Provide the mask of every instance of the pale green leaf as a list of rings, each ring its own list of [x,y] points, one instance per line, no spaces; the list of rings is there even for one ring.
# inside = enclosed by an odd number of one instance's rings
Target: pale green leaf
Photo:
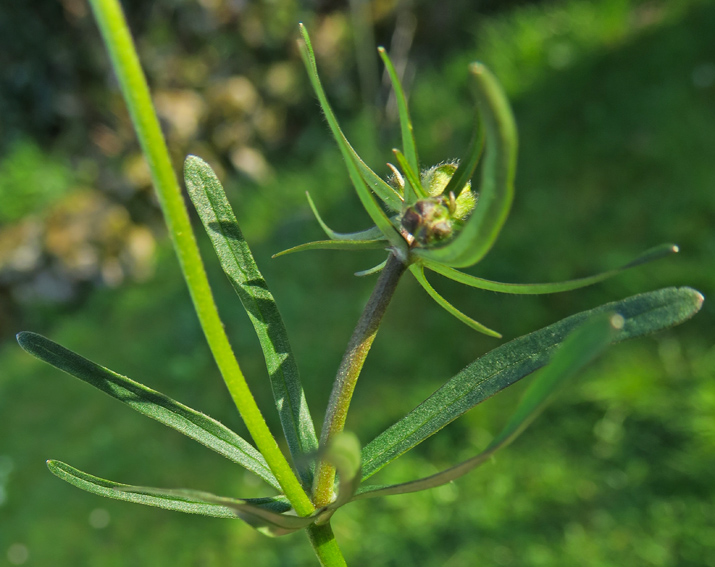
[[[311,250],[331,250],[354,251],[385,249],[389,248],[389,243],[383,239],[376,239],[374,240],[329,240],[317,241],[301,244],[275,254],[272,258],[275,258],[293,253]]]
[[[317,221],[328,237],[332,240],[373,240],[382,238],[382,234],[377,227],[352,233],[339,233],[331,230],[321,217],[309,193],[305,193],[312,211]]]

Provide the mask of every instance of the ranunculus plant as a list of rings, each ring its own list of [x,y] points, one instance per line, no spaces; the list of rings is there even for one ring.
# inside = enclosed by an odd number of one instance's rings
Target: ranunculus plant
[[[18,334],[19,344],[32,355],[92,385],[143,414],[173,428],[264,479],[271,494],[261,498],[239,498],[186,489],[164,489],[132,486],[99,478],[57,461],[47,461],[51,472],[75,486],[106,497],[190,513],[242,520],[266,534],[277,536],[304,530],[322,566],[346,565],[331,528],[331,517],[342,507],[356,500],[426,490],[456,479],[474,469],[515,438],[535,418],[557,387],[614,342],[655,332],[685,321],[699,310],[704,297],[691,288],[667,288],[638,295],[577,314],[495,348],[460,371],[411,412],[361,448],[356,436],[343,430],[353,391],[383,316],[401,277],[409,271],[438,304],[475,330],[496,337],[500,335],[459,311],[431,287],[424,273],[428,270],[472,287],[513,294],[555,293],[590,285],[630,268],[677,251],[675,245],[663,245],[646,252],[625,266],[587,278],[548,284],[507,284],[482,279],[457,270],[477,263],[489,252],[507,218],[514,194],[517,134],[512,111],[495,76],[481,64],[473,63],[466,72],[476,99],[475,132],[464,159],[424,168],[419,160],[405,95],[387,52],[379,50],[397,97],[403,148],[395,151],[391,177],[383,180],[357,155],[338,125],[321,84],[308,33],[301,25],[300,49],[314,89],[358,195],[375,226],[356,233],[337,233],[323,222],[309,196],[309,203],[329,239],[295,246],[281,254],[313,249],[385,249],[386,261],[364,274],[380,272],[376,286],[357,324],[338,370],[322,427],[317,434],[300,381],[298,369],[278,308],[243,236],[217,176],[205,161],[190,155],[184,169],[186,187],[225,272],[251,320],[263,350],[274,397],[290,455],[286,458],[263,418],[234,355],[216,308],[184,203],[127,25],[117,0],[90,0],[150,169],[171,236],[204,333],[220,371],[251,436],[253,445],[215,420],[29,331]],[[393,485],[372,485],[367,482],[372,475],[484,400],[532,373],[537,372],[504,429],[478,455],[435,474]],[[471,184],[478,163],[482,163],[478,183]]]

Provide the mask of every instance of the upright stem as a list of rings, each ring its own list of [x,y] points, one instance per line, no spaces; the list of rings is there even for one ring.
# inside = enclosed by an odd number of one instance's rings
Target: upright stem
[[[343,430],[348,410],[357,380],[378,330],[380,323],[399,281],[407,266],[392,253],[384,268],[349,342],[336,376],[321,434],[320,444],[323,448],[332,437]],[[335,467],[325,462],[320,462],[316,473],[313,494],[313,502],[317,509],[327,505],[333,500],[333,488],[335,476]]]
[[[312,525],[307,528],[307,534],[315,552],[323,567],[348,567],[335,539],[330,523],[320,525]]]
[[[229,342],[218,313],[179,186],[151,99],[149,89],[136,52],[121,6],[117,0],[89,0],[108,50],[145,157],[149,164],[153,181],[170,234],[201,325],[213,355],[230,393],[253,439],[292,505],[300,515],[306,516],[313,512],[314,508],[272,435],[249,389]]]

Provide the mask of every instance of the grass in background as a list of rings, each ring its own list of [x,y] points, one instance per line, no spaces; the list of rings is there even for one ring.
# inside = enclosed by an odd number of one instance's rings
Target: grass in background
[[[481,56],[513,90],[522,142],[515,209],[493,253],[480,266],[480,275],[507,281],[528,273],[532,280],[556,280],[616,265],[651,244],[671,240],[681,244],[682,254],[579,293],[513,299],[436,281],[465,310],[475,312],[513,337],[587,307],[664,285],[692,285],[712,298],[715,279],[715,173],[710,150],[715,142],[715,54],[715,6],[705,3],[647,26],[632,26],[647,4],[576,2],[521,9],[482,28],[481,51],[466,50],[440,69],[419,68],[412,100],[417,131],[432,134],[418,141],[426,163],[458,155],[461,123],[466,136],[471,109],[468,97],[454,95],[464,87],[467,61]],[[347,553],[359,564],[465,567],[475,564],[516,566],[715,565],[715,501],[711,479],[715,463],[715,336],[712,305],[707,301],[699,317],[673,332],[617,347],[553,405],[525,436],[485,469],[433,492],[358,503],[339,513],[334,527]],[[6,344],[0,357],[0,566],[14,543],[28,547],[27,565],[123,565],[221,566],[249,562],[257,567],[311,564],[310,552],[297,535],[263,545],[263,537],[237,522],[188,516],[96,498],[59,482],[44,469],[45,458],[60,458],[96,474],[121,481],[167,487],[194,486],[219,493],[253,494],[249,479],[236,478],[228,462],[21,353],[14,344]],[[213,367],[173,259],[165,253],[152,282],[95,294],[81,311],[41,331],[78,352],[190,404],[243,431]],[[371,285],[350,275],[371,263],[359,254],[352,265],[335,265],[331,252],[313,253],[311,270],[336,274],[329,289],[291,258],[269,261],[268,256],[313,229],[307,214],[273,230],[276,220],[252,208],[262,199],[287,195],[302,206],[303,186],[343,214],[352,202],[335,200],[348,180],[335,176],[322,159],[304,169],[277,170],[277,189],[245,198],[238,213],[247,237],[272,234],[253,250],[286,318],[312,409],[318,418],[343,345]],[[429,301],[419,287],[406,280],[389,312],[355,397],[351,419],[375,429],[356,431],[365,442],[480,353],[498,344],[460,327]],[[475,448],[484,446],[501,421],[502,409],[519,397],[516,390],[487,403],[381,473],[380,481],[398,481],[431,472],[429,460],[451,463],[452,440],[468,438]],[[209,260],[226,325],[263,408],[271,404],[258,346],[219,269]],[[559,20],[572,27],[567,37],[585,37],[567,65],[553,67],[544,43],[529,43],[524,36],[551,37]],[[413,384],[412,399],[394,399],[395,380]],[[384,406],[384,424],[361,419],[375,403]],[[111,451],[123,438],[139,447],[133,456]],[[369,537],[366,548],[349,538],[354,529]],[[322,358],[309,358],[316,340],[325,341]],[[514,72],[494,54],[511,52]],[[177,361],[168,375],[158,372],[165,359]],[[97,521],[96,508],[109,512],[109,526]],[[331,328],[330,336],[315,338],[313,328]],[[411,359],[415,344],[426,345],[419,360]],[[458,499],[474,503],[468,510],[451,505]],[[526,73],[536,53],[544,63]],[[565,225],[562,233],[552,232],[555,217]],[[422,336],[414,335],[418,315]],[[498,34],[487,30],[524,30]],[[435,114],[438,103],[449,110]]]

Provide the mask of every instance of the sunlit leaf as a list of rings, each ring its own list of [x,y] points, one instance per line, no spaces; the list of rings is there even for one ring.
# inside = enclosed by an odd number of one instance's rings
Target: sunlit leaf
[[[318,97],[320,104],[345,161],[350,178],[366,211],[386,238],[395,249],[400,251],[401,255],[405,258],[407,253],[405,241],[394,227],[385,213],[375,201],[360,172],[359,159],[343,134],[329,104],[318,75],[313,50],[306,29],[301,25],[301,33],[303,37],[303,41],[300,45],[301,54],[308,72],[311,83]],[[400,198],[397,194],[393,192],[389,199]],[[378,194],[381,199],[386,200],[382,195]],[[401,202],[396,206],[401,207]]]
[[[443,195],[447,195],[451,192],[458,196],[462,190],[471,179],[477,167],[484,146],[485,134],[477,115],[473,135],[468,148],[466,159],[461,159],[457,169],[443,190]]]
[[[300,462],[299,457],[317,451],[318,443],[313,424],[300,380],[298,369],[282,318],[272,295],[239,228],[237,221],[220,182],[211,168],[206,162],[195,156],[189,156],[185,162],[185,178],[189,194],[213,245],[222,267],[250,318],[261,345],[269,375],[275,403],[290,450],[295,462]],[[300,468],[298,472],[304,485],[309,487],[312,483],[312,472],[306,468]]]
[[[512,442],[538,415],[556,389],[568,379],[572,377],[606,348],[614,338],[615,330],[621,327],[623,323],[622,317],[608,314],[599,314],[588,320],[565,339],[545,368],[539,371],[526,391],[520,403],[504,429],[496,436],[486,449],[474,457],[448,469],[421,479],[393,485],[371,486],[362,486],[355,499],[407,493],[430,489],[450,482],[464,475],[485,462],[498,450]]]
[[[351,233],[339,233],[334,231],[328,227],[321,217],[309,193],[305,192],[312,211],[317,221],[328,237],[332,240],[372,240],[382,238],[382,234],[378,228],[376,227],[362,231]]]
[[[663,244],[645,252],[624,266],[591,276],[562,282],[551,283],[515,284],[496,282],[472,276],[435,262],[423,261],[426,267],[457,282],[481,289],[510,294],[547,294],[573,290],[595,284],[614,276],[622,272],[669,255],[678,252],[678,246],[671,244]]]
[[[414,264],[409,267],[411,272],[420,284],[431,297],[442,307],[453,316],[473,329],[484,334],[501,339],[502,335],[469,317],[460,311],[446,300],[430,285],[425,276],[423,266]]]
[[[648,334],[679,324],[693,316],[701,307],[704,296],[689,287],[664,289],[638,295],[571,316],[549,326],[516,339],[493,350],[475,361],[448,381],[425,401],[363,448],[363,481],[380,469],[448,424],[481,402],[545,365],[567,335],[586,320],[601,313],[617,313],[624,318],[623,328],[616,333],[613,342]]]
[[[405,156],[410,167],[415,172],[419,172],[419,161],[414,137],[412,124],[410,119],[406,97],[400,81],[394,66],[384,48],[379,47],[378,50],[388,72],[395,94],[400,122],[403,147]]]
[[[414,170],[412,168],[403,153],[399,149],[394,149],[393,152],[401,168],[405,174],[408,183],[405,186],[405,198],[406,202],[410,203],[417,199],[423,199],[429,197],[429,195],[422,186],[418,173]],[[412,196],[408,191],[408,187],[411,189]]]
[[[275,254],[272,258],[275,258],[293,253],[311,250],[338,250],[357,251],[368,250],[385,249],[390,245],[385,239],[376,239],[374,240],[329,240],[317,241],[301,244]]]
[[[118,483],[100,478],[81,471],[62,462],[54,460],[49,460],[46,464],[52,473],[64,481],[88,492],[109,498],[188,513],[224,518],[238,518],[235,508],[193,496],[183,495],[169,491],[139,487]],[[260,510],[276,514],[281,511],[286,511],[290,509],[290,505],[284,496],[240,500],[233,501]]]
[[[20,332],[17,337],[18,342],[25,351],[43,361],[93,386],[116,399],[126,404],[134,410],[176,430],[258,475],[276,489],[281,489],[261,454],[246,441],[221,423],[160,393],[97,364],[67,349],[40,335],[29,332]]]
[[[385,267],[387,263],[387,259],[382,262],[374,267],[369,269],[356,272],[354,275],[361,277],[368,276],[380,272]]]
[[[484,155],[478,203],[473,213],[453,240],[441,248],[415,249],[414,255],[455,267],[463,267],[475,264],[491,249],[507,217],[513,200],[517,147],[517,132],[511,109],[502,88],[489,70],[483,64],[473,63],[469,68],[477,98],[479,115],[486,133],[486,147]]]

